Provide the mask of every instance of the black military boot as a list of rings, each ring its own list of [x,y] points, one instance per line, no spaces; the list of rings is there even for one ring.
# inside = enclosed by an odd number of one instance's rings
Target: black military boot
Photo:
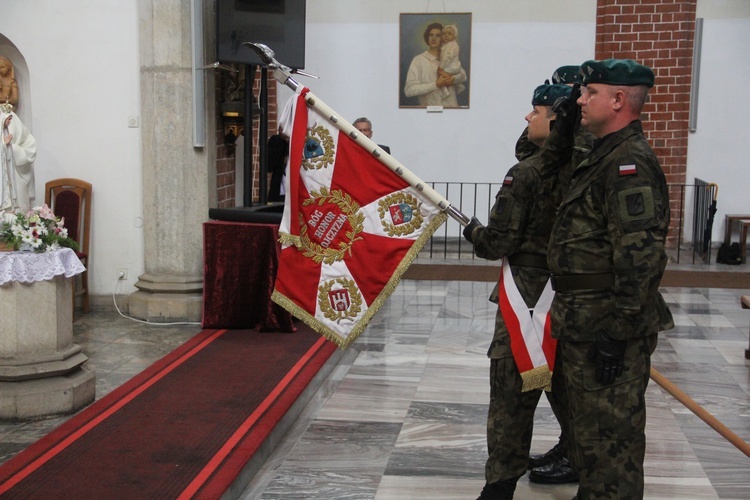
[[[579,482],[579,475],[573,468],[567,457],[562,457],[557,461],[542,467],[532,469],[529,476],[529,481],[534,483],[549,484],[562,484]]]
[[[546,466],[555,462],[568,455],[562,443],[558,442],[554,447],[547,452],[543,454],[530,455],[529,460],[528,469],[534,469]]]
[[[499,481],[492,483],[487,483],[485,484],[481,493],[477,500],[512,500],[516,486],[516,482],[507,482]]]

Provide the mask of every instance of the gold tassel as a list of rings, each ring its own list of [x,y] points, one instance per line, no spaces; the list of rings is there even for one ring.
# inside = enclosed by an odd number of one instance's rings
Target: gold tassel
[[[527,371],[521,374],[522,382],[522,392],[538,389],[542,389],[549,392],[551,389],[552,371],[549,370],[548,365],[543,365]]]

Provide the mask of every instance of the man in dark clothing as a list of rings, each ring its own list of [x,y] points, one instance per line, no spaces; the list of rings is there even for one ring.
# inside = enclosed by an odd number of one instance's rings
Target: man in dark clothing
[[[568,456],[567,429],[561,424],[561,432],[558,443],[546,453],[538,455],[531,455],[529,459],[529,482],[549,484],[564,484],[578,481],[578,476]],[[557,200],[562,201],[562,197],[566,194],[574,168],[588,155],[595,140],[594,136],[584,128],[579,127],[574,132],[574,144],[573,149],[569,151],[571,157],[570,161],[563,163],[564,168],[558,173],[555,196]],[[564,84],[572,87],[581,82],[580,65],[565,65],[556,69],[551,79],[554,84]],[[552,391],[545,393],[550,401],[551,408],[559,422],[563,422],[567,416],[559,415],[560,409],[566,407],[563,394],[553,394],[561,376],[561,371],[557,370],[553,377]],[[557,153],[554,145],[550,144],[555,138],[551,137],[547,144],[548,154]],[[557,131],[553,129],[552,134],[554,136]],[[569,150],[569,145],[563,148]]]
[[[285,196],[282,191],[289,151],[289,138],[280,132],[270,137],[268,143],[268,172],[271,173],[271,179],[269,187],[268,198],[268,202],[275,202],[284,201]]]
[[[372,139],[373,132],[372,123],[368,118],[364,117],[359,117],[351,124],[364,135],[370,139]],[[379,147],[389,154],[391,153],[389,146],[378,144]]]
[[[644,137],[639,117],[649,89],[655,83],[652,70],[631,60],[612,60],[588,61],[582,65],[582,96],[576,101],[580,107],[580,124],[597,138],[590,153],[575,169],[566,195],[556,214],[547,253],[555,294],[551,308],[553,335],[558,339],[560,356],[556,369],[562,373],[569,409],[568,429],[571,457],[580,476],[578,498],[643,498],[643,463],[645,451],[645,393],[650,371],[650,356],[656,345],[658,332],[673,327],[671,314],[658,290],[667,260],[664,247],[670,218],[668,191],[665,177],[657,159]]]

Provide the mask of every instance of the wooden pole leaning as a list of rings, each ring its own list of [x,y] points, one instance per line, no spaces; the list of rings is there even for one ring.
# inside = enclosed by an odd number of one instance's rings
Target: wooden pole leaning
[[[656,370],[652,367],[650,373],[650,378],[691,411],[747,456],[750,456],[750,445],[742,439],[702,407],[670,381]]]

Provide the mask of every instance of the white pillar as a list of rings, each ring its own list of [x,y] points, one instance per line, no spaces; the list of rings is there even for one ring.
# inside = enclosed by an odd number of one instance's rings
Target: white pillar
[[[200,321],[203,280],[202,225],[208,218],[209,205],[215,198],[215,152],[214,117],[213,74],[207,74],[206,97],[198,99],[198,104],[206,106],[206,147],[200,148],[193,147],[192,44],[190,0],[140,0],[141,86],[143,149],[145,272],[134,285],[138,290],[129,297],[129,313],[133,316],[159,322],[179,320]],[[209,33],[213,31],[212,15],[209,9],[204,24]]]

